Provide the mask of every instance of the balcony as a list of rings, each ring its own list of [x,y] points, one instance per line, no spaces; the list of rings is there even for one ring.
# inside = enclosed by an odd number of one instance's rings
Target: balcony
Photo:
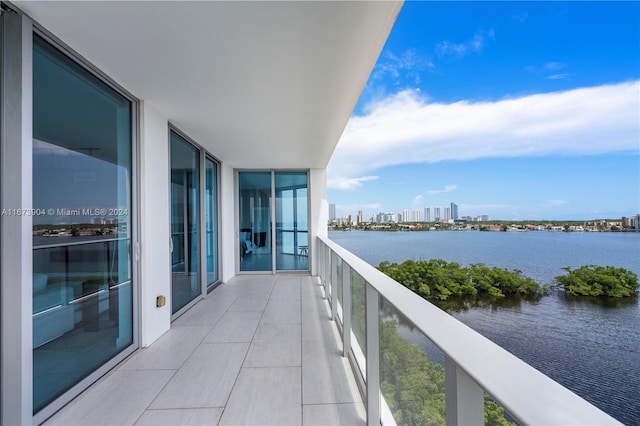
[[[429,303],[418,297],[338,245],[325,238],[317,238],[319,277],[304,275],[240,275],[216,289],[173,323],[171,329],[150,347],[137,352],[49,420],[49,424],[395,424],[394,410],[403,410],[403,416],[413,415],[399,402],[386,400],[379,384],[393,379],[385,376],[381,366],[387,359],[383,327],[389,317],[400,318],[432,342],[435,351],[440,352],[446,392],[446,424],[483,424],[485,393],[506,410],[507,416],[522,424],[619,424],[616,420]],[[371,402],[364,405],[360,392]]]
[[[330,311],[318,278],[307,275],[282,275],[239,275],[211,293],[173,323],[171,329],[151,346],[138,351],[82,394],[46,423],[70,425],[108,424],[112,425],[139,424],[365,424],[365,409],[348,361],[342,357],[341,339],[330,317]]]

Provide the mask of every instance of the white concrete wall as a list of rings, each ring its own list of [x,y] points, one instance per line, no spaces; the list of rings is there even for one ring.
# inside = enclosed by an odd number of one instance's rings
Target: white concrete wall
[[[309,174],[310,176],[309,190],[310,198],[310,231],[309,235],[310,241],[310,253],[312,257],[311,266],[311,275],[318,275],[317,255],[316,246],[316,237],[321,236],[325,237],[329,234],[327,230],[328,214],[327,190],[326,181],[326,169],[311,169]]]
[[[222,162],[221,167],[220,196],[221,228],[219,233],[221,240],[220,263],[222,271],[221,278],[224,283],[228,281],[236,274],[236,237],[237,233],[236,229],[235,212],[235,191],[234,168],[227,163]]]
[[[140,265],[140,314],[141,346],[147,347],[170,328],[171,310],[170,306],[171,294],[170,213],[169,143],[168,136],[168,119],[146,102],[141,102],[140,125],[140,215],[141,256]],[[160,295],[165,295],[167,304],[160,308],[156,308],[156,298]]]

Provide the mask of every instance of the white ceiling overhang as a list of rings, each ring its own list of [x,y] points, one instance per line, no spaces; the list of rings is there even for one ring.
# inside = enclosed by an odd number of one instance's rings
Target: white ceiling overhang
[[[179,1],[103,2],[13,1],[20,9],[135,96],[150,104],[180,129],[220,159],[236,167],[253,168],[325,168],[401,8],[402,2],[376,1],[217,2],[202,1],[188,2]]]

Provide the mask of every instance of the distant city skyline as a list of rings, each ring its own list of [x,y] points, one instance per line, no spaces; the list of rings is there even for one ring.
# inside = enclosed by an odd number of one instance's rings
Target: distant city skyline
[[[558,221],[588,221],[609,220],[620,221],[624,224],[626,220],[632,220],[635,227],[636,217],[640,216],[640,213],[629,213],[625,215],[614,217],[570,218],[555,218],[537,219],[531,218],[509,219],[497,218],[487,214],[481,214],[473,215],[464,213],[460,214],[457,203],[452,202],[448,205],[438,206],[425,206],[422,210],[418,208],[412,210],[405,208],[398,212],[390,211],[376,211],[371,214],[367,215],[361,210],[357,210],[357,217],[354,212],[348,212],[342,215],[330,214],[340,209],[335,203],[329,203],[329,222],[345,220],[351,223],[374,222],[441,222],[448,221],[450,218],[453,223],[457,220],[470,221],[490,221],[494,220],[501,221],[505,220],[524,221],[537,221],[541,220]],[[352,219],[356,216],[356,220]]]
[[[362,211],[365,219],[380,212],[401,213],[420,209],[425,218],[425,206],[439,206],[441,218],[452,199],[457,200],[460,216],[489,215],[493,218],[507,220],[585,220],[638,215],[640,211],[640,49],[640,2],[406,2],[329,164],[327,176],[329,202],[336,204],[336,216]],[[428,212],[434,220],[436,211]]]
[[[475,216],[465,215],[460,216],[457,204],[452,202],[447,206],[425,206],[424,209],[416,208],[412,210],[406,208],[398,212],[389,212],[379,211],[366,217],[361,209],[357,211],[355,223],[359,224],[363,222],[432,222],[464,220],[473,221],[486,221],[491,220],[489,215],[484,214]],[[354,212],[349,212],[343,215],[336,216],[337,206],[333,203],[329,203],[329,222],[333,222],[337,220],[344,220],[349,222],[353,222]],[[432,221],[431,214],[432,208],[434,212],[434,216]],[[444,211],[442,216],[440,211]]]

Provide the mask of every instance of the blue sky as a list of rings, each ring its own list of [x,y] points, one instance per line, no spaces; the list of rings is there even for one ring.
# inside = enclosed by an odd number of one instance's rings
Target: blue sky
[[[455,201],[461,216],[489,214],[493,219],[576,219],[617,218],[640,213],[640,2],[418,2],[406,1],[328,167],[328,203],[336,203],[338,216],[364,211],[365,219],[379,211],[401,212],[404,208],[444,207]]]

